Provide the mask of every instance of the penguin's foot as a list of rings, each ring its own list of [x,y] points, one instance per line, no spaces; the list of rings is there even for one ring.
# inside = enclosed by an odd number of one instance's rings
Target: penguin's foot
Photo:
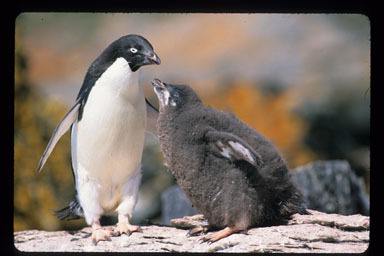
[[[95,246],[100,241],[111,241],[111,238],[110,238],[112,234],[110,230],[107,230],[103,228],[99,227],[92,230],[92,234],[91,236],[92,242]]]
[[[113,231],[113,235],[115,236],[119,236],[123,234],[131,235],[131,233],[136,232],[142,232],[141,228],[138,226],[130,224],[129,219],[129,217],[125,215],[119,215],[119,220],[116,226]]]
[[[113,236],[119,236],[123,234],[125,234],[129,236],[133,232],[142,232],[141,228],[139,226],[128,224],[130,223],[126,223],[122,222],[124,223],[117,223],[117,224],[113,231]]]
[[[206,234],[208,230],[208,227],[199,226],[197,227],[190,229],[188,233],[187,234],[188,237],[193,236],[197,236],[202,234]]]
[[[201,240],[201,242],[206,242],[210,244],[215,242],[230,235],[239,231],[240,231],[238,228],[234,227],[227,227],[223,229],[207,236],[203,237]]]

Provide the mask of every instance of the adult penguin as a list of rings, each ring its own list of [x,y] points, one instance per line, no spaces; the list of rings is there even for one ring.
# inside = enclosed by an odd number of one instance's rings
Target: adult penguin
[[[145,65],[160,64],[160,59],[155,53],[151,44],[144,37],[137,35],[126,35],[111,43],[90,66],[86,74],[75,103],[56,128],[40,161],[38,168],[40,172],[60,137],[71,127],[71,151],[73,175],[75,179],[76,191],[75,199],[66,207],[56,212],[60,219],[70,220],[85,217],[87,224],[92,226],[92,240],[94,244],[101,240],[109,240],[112,234],[120,235],[140,230],[138,226],[131,225],[130,221],[138,196],[138,190],[141,178],[141,162],[148,114],[151,118],[148,124],[154,124],[157,116],[157,110],[151,106],[144,96],[143,90],[139,85],[139,68]],[[118,222],[113,232],[102,228],[99,220],[101,215],[118,214]]]
[[[192,203],[208,220],[211,229],[222,229],[203,238],[206,242],[214,242],[233,233],[248,229],[249,227],[284,223],[291,215],[296,213],[307,214],[301,193],[291,181],[287,166],[274,145],[261,134],[238,119],[234,114],[230,115],[204,105],[198,95],[189,87],[185,85],[170,85],[155,79],[152,83],[159,100],[159,115],[157,129],[161,147],[167,165],[180,186]],[[193,234],[202,229],[197,229],[189,233]]]

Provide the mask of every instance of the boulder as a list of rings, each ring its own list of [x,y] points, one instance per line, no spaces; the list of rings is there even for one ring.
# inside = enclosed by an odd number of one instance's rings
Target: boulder
[[[170,220],[172,219],[179,218],[185,216],[189,216],[194,215],[200,213],[197,209],[192,206],[192,204],[178,185],[173,185],[166,189],[162,194],[162,211],[163,223],[166,225],[170,225]]]
[[[292,178],[301,190],[304,196],[308,208],[328,213],[337,213],[347,215],[359,213],[365,215],[369,215],[369,197],[365,191],[365,186],[362,178],[358,178],[346,160],[334,160],[332,161],[316,161],[305,166],[292,170]]]
[[[328,214],[310,210],[311,215],[304,215],[294,214],[287,225],[253,228],[246,232],[233,234],[212,244],[202,243],[201,236],[187,237],[188,229],[200,225],[206,225],[206,220],[200,215],[171,220],[173,226],[153,225],[142,226],[142,233],[135,232],[128,236],[112,237],[111,241],[100,241],[96,246],[91,243],[91,228],[87,227],[77,231],[50,231],[28,230],[14,233],[14,244],[16,249],[25,252],[136,252],[230,252],[237,253],[260,252],[317,253],[361,253],[367,250],[369,243],[370,218],[359,214],[347,216],[335,214]],[[107,226],[110,230],[113,226]]]

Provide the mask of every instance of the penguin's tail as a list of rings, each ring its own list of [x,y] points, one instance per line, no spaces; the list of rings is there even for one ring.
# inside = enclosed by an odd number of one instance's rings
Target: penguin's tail
[[[68,206],[56,211],[55,212],[53,215],[58,217],[58,219],[63,220],[71,220],[78,219],[84,217],[83,210],[77,199],[77,197],[76,196],[74,200],[70,202],[69,206]]]

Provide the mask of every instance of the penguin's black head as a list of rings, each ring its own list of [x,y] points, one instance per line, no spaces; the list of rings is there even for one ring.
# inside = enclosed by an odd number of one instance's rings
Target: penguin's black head
[[[152,82],[153,87],[154,85],[154,90],[159,100],[160,111],[165,110],[172,111],[176,111],[185,107],[187,107],[197,103],[201,103],[201,99],[199,97],[189,86],[185,85],[177,85],[167,84],[163,82],[156,78]]]
[[[106,50],[106,52],[110,57],[115,59],[121,57],[125,58],[128,63],[129,63],[130,67],[133,72],[137,71],[141,66],[155,64],[159,65],[161,62],[159,57],[155,53],[151,44],[144,37],[137,35],[131,35],[124,36],[113,42]]]

